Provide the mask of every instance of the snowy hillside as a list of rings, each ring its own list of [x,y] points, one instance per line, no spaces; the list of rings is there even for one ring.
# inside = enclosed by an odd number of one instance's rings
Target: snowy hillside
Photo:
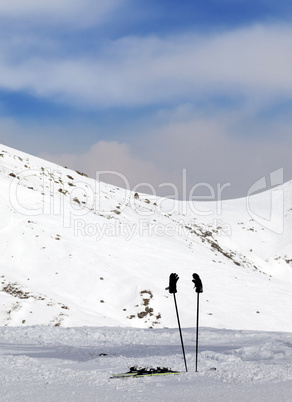
[[[166,290],[170,272],[176,272],[179,276],[177,299],[182,327],[195,327],[196,295],[192,287],[192,273],[197,272],[203,281],[204,292],[201,296],[201,325],[205,327],[273,331],[291,331],[292,279],[292,183],[287,183],[279,188],[244,199],[225,201],[220,204],[213,202],[179,202],[131,192],[88,178],[83,173],[74,171],[0,145],[0,206],[1,210],[0,233],[1,261],[0,326],[29,326],[39,324],[49,324],[57,326],[116,326],[146,328],[177,327],[172,297]]]

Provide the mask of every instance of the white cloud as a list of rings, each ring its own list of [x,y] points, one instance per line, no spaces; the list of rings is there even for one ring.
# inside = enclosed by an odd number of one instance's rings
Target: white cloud
[[[74,57],[51,57],[47,59],[27,55],[26,61],[12,63],[7,46],[0,62],[0,86],[9,90],[28,90],[42,97],[53,97],[54,100],[76,105],[97,108],[117,106],[132,106],[189,101],[205,100],[212,96],[242,96],[252,104],[260,105],[268,103],[280,97],[291,98],[292,82],[291,70],[292,60],[291,46],[292,36],[292,27],[258,26],[211,36],[188,35],[161,39],[153,37],[145,38],[125,38],[109,44],[107,48],[95,55]]]

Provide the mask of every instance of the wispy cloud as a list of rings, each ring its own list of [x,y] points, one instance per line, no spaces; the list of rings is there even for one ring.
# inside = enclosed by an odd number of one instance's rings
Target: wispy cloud
[[[215,96],[239,97],[258,105],[272,102],[281,96],[291,98],[292,80],[291,74],[292,56],[291,48],[292,30],[290,26],[281,27],[273,26],[256,26],[240,30],[209,36],[187,35],[162,38],[152,37],[128,37],[109,43],[107,48],[100,50],[97,54],[61,57],[39,58],[31,54],[19,63],[12,63],[7,45],[0,64],[0,87],[12,90],[28,90],[42,97],[52,97],[56,100],[81,107],[101,108],[114,106],[125,107],[141,106],[165,103],[170,104],[184,101],[197,102]]]

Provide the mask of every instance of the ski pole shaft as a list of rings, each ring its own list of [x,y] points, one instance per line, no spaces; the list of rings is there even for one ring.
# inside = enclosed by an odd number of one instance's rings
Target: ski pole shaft
[[[197,293],[197,315],[196,332],[196,371],[197,373],[197,368],[198,352],[198,339],[199,323],[199,293]]]
[[[187,365],[186,360],[184,347],[182,335],[180,323],[178,310],[177,305],[175,293],[173,293],[174,296],[174,300],[176,312],[177,316],[178,324],[180,335],[181,342],[183,354],[185,366],[186,372],[188,371],[187,369]]]
[[[197,373],[197,369],[198,351],[198,340],[199,322],[199,294],[203,292],[203,287],[202,282],[198,274],[194,273],[192,282],[194,283],[197,295],[197,313],[196,332],[196,371]]]

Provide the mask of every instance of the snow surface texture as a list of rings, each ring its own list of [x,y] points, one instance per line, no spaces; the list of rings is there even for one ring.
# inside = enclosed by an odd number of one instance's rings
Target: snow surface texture
[[[200,274],[204,287],[200,305],[200,323],[205,327],[275,331],[291,331],[292,245],[292,184],[288,183],[274,190],[250,197],[249,208],[261,214],[251,216],[247,208],[247,199],[241,199],[221,202],[181,202],[134,193],[88,178],[83,173],[73,171],[0,145],[0,244],[1,250],[0,273],[1,280],[0,303],[0,326],[21,326],[47,324],[58,326],[118,326],[148,328],[177,327],[177,322],[172,297],[166,289],[170,272],[179,274],[177,301],[183,328],[195,326],[196,294],[193,289],[192,276],[194,272]],[[273,220],[262,219],[265,226],[257,221],[270,213],[272,199]],[[269,228],[272,224],[278,229],[283,222],[284,228],[280,234]]]
[[[0,376],[1,380],[0,395],[1,401],[90,401],[215,401],[248,401],[283,402],[291,401],[292,371],[292,334],[283,333],[224,330],[201,328],[200,333],[200,349],[197,374],[195,370],[195,329],[183,329],[188,369],[185,373],[178,331],[174,329],[156,329],[95,328],[89,327],[79,328],[60,328],[39,326],[23,328],[1,327],[0,332],[1,341],[0,348]],[[112,374],[126,371],[130,365],[167,366],[180,370],[182,374],[165,377],[153,377],[118,379],[109,379]]]

